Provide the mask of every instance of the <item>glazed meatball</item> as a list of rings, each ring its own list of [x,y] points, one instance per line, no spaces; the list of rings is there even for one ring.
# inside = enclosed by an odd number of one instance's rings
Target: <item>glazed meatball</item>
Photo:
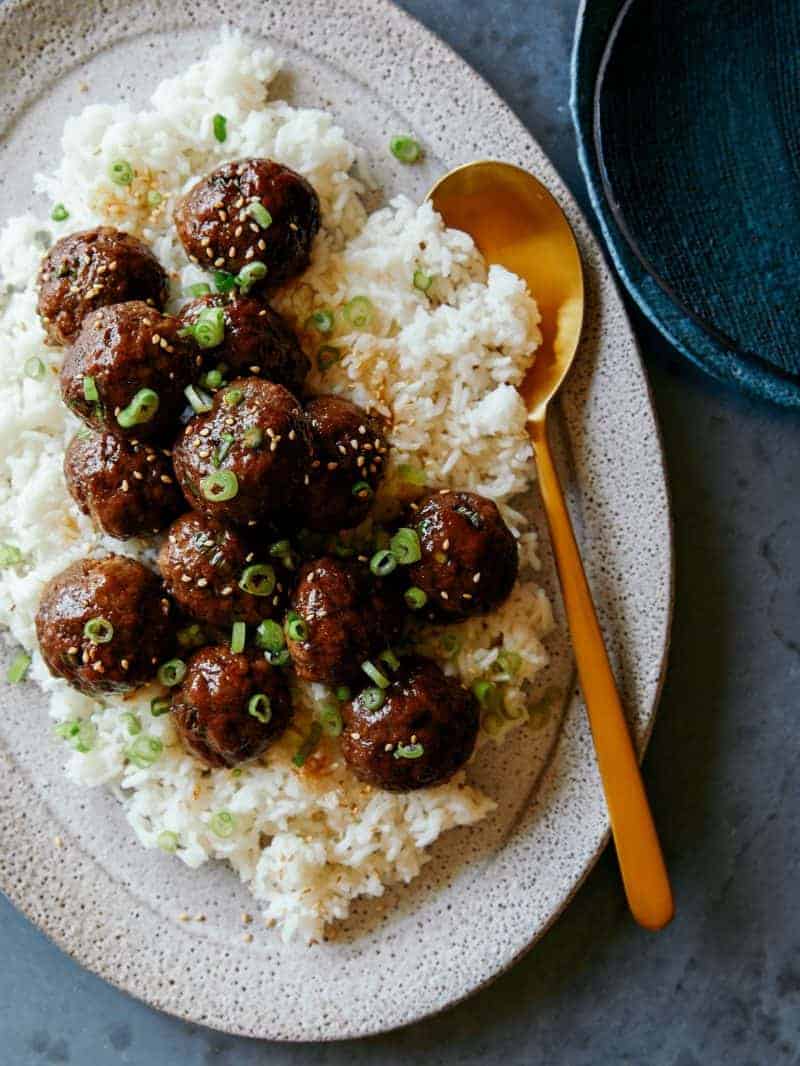
[[[155,675],[158,663],[167,658],[171,647],[171,606],[156,575],[137,561],[124,556],[110,555],[102,559],[83,559],[71,565],[50,581],[43,593],[36,617],[36,629],[42,655],[51,673],[63,678],[80,691],[91,694],[132,689],[148,681]]]
[[[68,490],[82,512],[90,516],[97,526],[111,536],[122,539],[157,533],[166,527],[184,507],[184,500],[174,477],[170,453],[134,439],[127,440],[111,432],[82,429],[72,440],[65,453],[64,472]]]
[[[366,411],[343,397],[328,395],[312,399],[305,407],[306,416],[311,432],[313,456],[308,485],[304,489],[302,500],[302,518],[306,526],[312,530],[332,532],[357,526],[367,517],[375,490],[384,471],[388,451],[385,420],[378,415]]]
[[[296,498],[310,461],[309,436],[300,404],[290,392],[281,386],[256,378],[242,378],[233,381],[215,394],[212,410],[191,420],[186,426],[173,451],[175,471],[190,506],[221,521],[250,526],[275,518],[288,511]]]
[[[174,435],[176,423],[186,404],[184,389],[198,373],[197,358],[178,334],[177,319],[160,314],[139,300],[98,309],[86,317],[72,346],[67,350],[60,378],[62,398],[75,414],[96,428],[108,428],[124,436],[145,439]],[[150,403],[152,391],[156,394],[157,402]]]
[[[414,657],[402,661],[388,688],[384,690],[382,706],[369,710],[362,694],[343,706],[342,754],[355,775],[367,783],[390,791],[404,791],[437,785],[446,781],[468,761],[474,748],[479,726],[479,708],[476,700],[455,678],[445,676],[437,664],[429,659]]]
[[[236,620],[254,624],[281,613],[288,589],[288,573],[277,560],[258,555],[239,533],[204,515],[191,511],[177,519],[170,528],[159,553],[159,567],[167,589],[185,613],[209,625],[226,626]]]
[[[222,308],[224,316],[224,338],[219,345],[205,350],[206,363],[210,366],[225,363],[230,377],[260,375],[265,379],[282,385],[292,391],[300,391],[310,367],[309,361],[288,325],[278,313],[261,301],[245,296],[238,296],[231,299],[219,294],[210,294],[192,301],[183,307],[178,318],[182,328],[193,327],[202,311],[212,308]]]
[[[304,680],[335,684],[365,677],[361,669],[362,663],[387,646],[400,630],[402,614],[392,588],[373,578],[367,567],[354,561],[324,557],[301,566],[292,601],[287,643],[298,676]],[[291,620],[296,617],[305,632],[303,639],[292,639]]]
[[[224,269],[235,274],[254,262],[263,263],[267,269],[265,279],[256,284],[273,287],[282,283],[302,272],[308,266],[312,244],[320,224],[320,208],[317,194],[309,183],[293,170],[267,159],[248,159],[226,163],[196,183],[178,204],[175,213],[175,222],[180,239],[191,260],[208,268]]]
[[[99,227],[92,230],[68,235],[58,240],[44,258],[39,275],[39,293],[37,309],[46,335],[46,343],[57,346],[69,344],[74,338],[84,318],[97,308],[134,300],[144,301],[160,311],[168,295],[167,275],[149,248],[133,236],[110,227]]]
[[[407,568],[410,585],[420,587],[428,596],[428,614],[442,621],[456,620],[489,612],[501,604],[510,594],[518,573],[518,552],[515,538],[504,522],[494,502],[472,492],[442,491],[421,501],[408,524],[417,531],[420,543],[421,559]]]
[[[174,720],[186,749],[211,767],[231,767],[256,758],[283,732],[291,719],[292,711],[287,683],[280,671],[270,666],[263,656],[254,652],[234,653],[226,645],[202,647],[189,661],[185,678],[172,697]]]

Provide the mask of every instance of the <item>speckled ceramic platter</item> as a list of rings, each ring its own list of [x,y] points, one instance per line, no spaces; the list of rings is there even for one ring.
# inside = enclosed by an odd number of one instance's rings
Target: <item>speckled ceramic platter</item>
[[[470,776],[499,802],[497,814],[478,827],[445,836],[418,881],[360,905],[332,941],[308,947],[284,943],[263,928],[245,945],[238,914],[253,907],[229,869],[209,866],[193,873],[171,858],[138,847],[116,801],[103,790],[84,791],[64,780],[40,693],[30,685],[0,691],[0,888],[55,941],[84,965],[156,1007],[219,1029],[277,1039],[324,1039],[362,1035],[408,1023],[453,1003],[492,979],[535,942],[566,904],[604,846],[608,823],[583,708],[572,686],[563,618],[552,642],[554,679],[565,689],[563,714],[537,733],[526,727],[511,746],[481,753]],[[665,663],[672,596],[670,521],[661,451],[646,381],[618,293],[586,224],[542,151],[487,85],[439,41],[384,0],[241,1],[225,8],[225,17],[255,39],[269,39],[289,60],[278,91],[296,102],[334,110],[352,139],[369,149],[385,193],[401,191],[420,197],[441,172],[477,156],[496,156],[532,169],[549,184],[567,210],[582,249],[589,291],[588,321],[579,359],[557,413],[563,471],[579,523],[584,556],[638,741],[643,747],[651,727]],[[208,0],[84,2],[7,0],[0,9],[1,214],[15,214],[31,206],[30,175],[53,153],[64,118],[89,102],[121,97],[141,105],[156,82],[194,60],[220,30],[220,7]],[[402,169],[385,151],[389,134],[413,130],[428,148],[424,166]],[[555,577],[549,559],[542,580],[556,599]],[[183,911],[205,914],[204,922],[178,922]]]

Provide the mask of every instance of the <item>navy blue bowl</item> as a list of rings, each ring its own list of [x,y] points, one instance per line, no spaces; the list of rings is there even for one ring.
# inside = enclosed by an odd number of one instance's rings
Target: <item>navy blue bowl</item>
[[[593,204],[619,274],[642,310],[678,349],[717,378],[786,406],[800,407],[800,0],[584,0],[578,19],[572,73],[572,106],[581,162]]]

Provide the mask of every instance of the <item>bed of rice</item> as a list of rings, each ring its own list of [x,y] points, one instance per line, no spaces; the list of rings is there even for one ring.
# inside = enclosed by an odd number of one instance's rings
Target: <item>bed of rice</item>
[[[194,180],[228,158],[267,155],[300,171],[320,194],[324,222],[309,272],[276,300],[313,356],[316,342],[302,327],[313,307],[337,307],[354,295],[367,295],[377,311],[368,331],[351,332],[338,314],[333,342],[345,355],[338,365],[310,376],[310,390],[341,392],[392,417],[393,459],[381,506],[389,506],[404,464],[424,469],[428,483],[474,489],[495,499],[520,540],[523,571],[510,600],[491,616],[451,628],[461,645],[448,659],[435,630],[425,636],[425,649],[468,683],[482,677],[506,678],[506,710],[484,726],[498,740],[526,718],[537,676],[548,659],[541,641],[553,624],[547,596],[536,584],[536,542],[511,500],[529,486],[533,470],[522,405],[515,390],[539,341],[537,308],[519,279],[500,268],[487,269],[468,236],[445,228],[428,204],[417,206],[401,196],[367,216],[354,148],[329,114],[268,99],[268,86],[281,64],[269,49],[252,50],[239,36],[227,33],[202,61],[155,89],[151,109],[134,113],[123,105],[91,106],[65,124],[59,169],[35,179],[46,212],[10,220],[0,235],[3,282],[0,306],[0,542],[20,548],[23,561],[0,571],[0,622],[33,657],[30,676],[48,692],[55,720],[91,718],[96,735],[88,753],[64,747],[68,776],[85,786],[108,785],[119,796],[135,834],[146,848],[177,842],[177,857],[193,868],[212,858],[228,860],[285,938],[320,939],[326,923],[346,916],[352,898],[416,876],[432,842],[450,827],[474,823],[492,810],[493,801],[466,783],[464,772],[445,786],[400,796],[360,786],[337,756],[336,740],[327,740],[310,767],[299,771],[291,761],[324,688],[296,685],[297,724],[260,762],[237,771],[206,771],[178,744],[169,716],[153,718],[148,707],[158,688],[93,702],[49,676],[36,650],[34,616],[43,585],[81,555],[120,551],[153,562],[153,544],[113,541],[98,533],[70,500],[62,476],[63,449],[78,425],[59,399],[57,376],[62,352],[44,347],[35,311],[35,278],[43,249],[61,234],[107,222],[142,236],[171,273],[174,307],[186,285],[206,278],[187,261],[170,223],[175,198]],[[131,741],[129,711],[136,715],[144,733],[161,738],[164,752],[152,766],[139,769],[125,757]],[[136,180],[125,190],[109,182],[108,165],[121,157],[133,164]],[[520,656],[514,677],[497,673],[500,646]],[[212,831],[213,816],[222,810],[233,814],[234,830],[224,838]],[[35,356],[48,368],[42,381],[26,377],[22,367]],[[222,145],[213,136],[212,115],[226,114],[228,137]],[[436,279],[426,294],[411,283],[418,268]],[[69,220],[50,222],[49,206],[64,202]],[[164,197],[152,207],[152,190]]]

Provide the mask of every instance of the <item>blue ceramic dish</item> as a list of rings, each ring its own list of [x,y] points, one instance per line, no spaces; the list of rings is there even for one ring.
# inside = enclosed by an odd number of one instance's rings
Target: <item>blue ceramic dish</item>
[[[595,210],[618,272],[641,309],[680,351],[714,376],[748,392],[789,407],[800,407],[800,0],[583,0],[578,18],[572,69],[572,107],[581,163]]]

